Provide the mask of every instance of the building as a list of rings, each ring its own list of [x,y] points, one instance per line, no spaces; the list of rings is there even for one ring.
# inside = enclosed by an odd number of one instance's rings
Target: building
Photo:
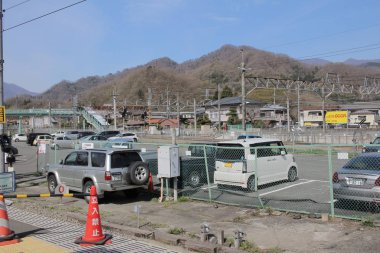
[[[242,101],[241,97],[226,97],[219,100],[211,101],[205,104],[205,112],[208,116],[210,120],[213,124],[217,124],[219,121],[219,114],[220,116],[220,123],[224,123],[228,121],[229,115],[231,108],[235,108],[237,113],[238,119],[242,120],[242,106],[241,108]],[[250,99],[246,99],[246,105],[247,119],[249,122],[249,115],[254,115],[258,113],[260,109],[265,103]],[[218,106],[220,103],[220,112]]]

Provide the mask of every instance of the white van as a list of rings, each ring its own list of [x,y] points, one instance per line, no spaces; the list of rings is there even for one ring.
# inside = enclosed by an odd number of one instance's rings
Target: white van
[[[288,154],[282,142],[277,139],[254,138],[252,139],[246,139],[229,141],[225,141],[217,143],[216,161],[215,163],[214,182],[218,185],[224,185],[239,186],[254,191],[255,189],[255,163],[257,163],[258,170],[257,173],[257,181],[258,185],[262,185],[283,180],[294,181],[298,178],[298,167],[292,154]],[[257,147],[257,161],[255,152]]]

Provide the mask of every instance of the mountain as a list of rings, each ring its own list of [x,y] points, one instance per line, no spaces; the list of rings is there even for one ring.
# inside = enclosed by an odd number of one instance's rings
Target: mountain
[[[343,62],[343,63],[348,65],[357,66],[364,66],[371,63],[380,63],[380,59],[368,60],[361,60],[350,58]]]
[[[331,62],[323,59],[314,58],[310,59],[300,60],[301,62],[305,64],[318,66],[322,66],[333,63]]]
[[[82,78],[74,82],[68,81],[62,81],[37,97],[25,96],[22,104],[25,108],[44,107],[50,102],[53,107],[58,106],[70,108],[73,102],[73,97],[78,95],[78,101],[81,106],[89,106],[100,107],[105,104],[112,104],[112,98],[114,93],[119,106],[126,104],[146,106],[150,98],[151,104],[155,106],[154,110],[166,110],[167,104],[173,107],[178,99],[181,104],[192,104],[195,97],[199,104],[214,95],[218,81],[222,87],[228,85],[235,95],[239,95],[241,88],[241,73],[238,68],[241,64],[243,51],[244,64],[247,70],[247,76],[269,77],[306,80],[311,81],[318,80],[326,76],[326,73],[338,73],[341,78],[355,78],[367,76],[380,76],[380,68],[374,66],[368,67],[362,62],[358,66],[344,63],[333,63],[318,59],[313,59],[314,63],[301,61],[282,54],[276,54],[247,46],[224,45],[220,48],[203,56],[180,63],[174,61],[167,57],[155,59],[145,64],[103,76],[91,76]],[[248,98],[270,101],[273,90],[266,92],[260,92],[256,91],[249,94]],[[8,106],[15,105],[17,101],[13,98],[6,101]],[[348,63],[356,62],[351,59]],[[254,94],[263,94],[258,97]],[[249,81],[246,88],[249,89]]]
[[[26,95],[34,96],[38,94],[39,93],[32,92],[25,89],[21,87],[14,84],[8,83],[4,83],[4,100],[8,100],[7,99],[19,96]]]

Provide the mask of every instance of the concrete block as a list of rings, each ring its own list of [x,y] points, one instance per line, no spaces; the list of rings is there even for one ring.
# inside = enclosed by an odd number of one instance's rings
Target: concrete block
[[[216,246],[208,243],[196,241],[189,240],[185,242],[183,246],[184,248],[189,250],[198,252],[203,253],[217,253],[219,252],[219,248]]]

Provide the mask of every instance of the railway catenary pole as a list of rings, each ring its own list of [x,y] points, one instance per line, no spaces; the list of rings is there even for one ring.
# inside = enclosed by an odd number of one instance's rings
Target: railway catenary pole
[[[3,106],[4,101],[3,82],[3,68],[4,64],[3,53],[3,15],[2,0],[0,0],[0,106]],[[0,160],[0,171],[1,173],[5,172],[5,158],[2,152],[1,151]],[[0,134],[4,134],[4,124],[0,124]],[[5,116],[5,111],[4,114]]]

